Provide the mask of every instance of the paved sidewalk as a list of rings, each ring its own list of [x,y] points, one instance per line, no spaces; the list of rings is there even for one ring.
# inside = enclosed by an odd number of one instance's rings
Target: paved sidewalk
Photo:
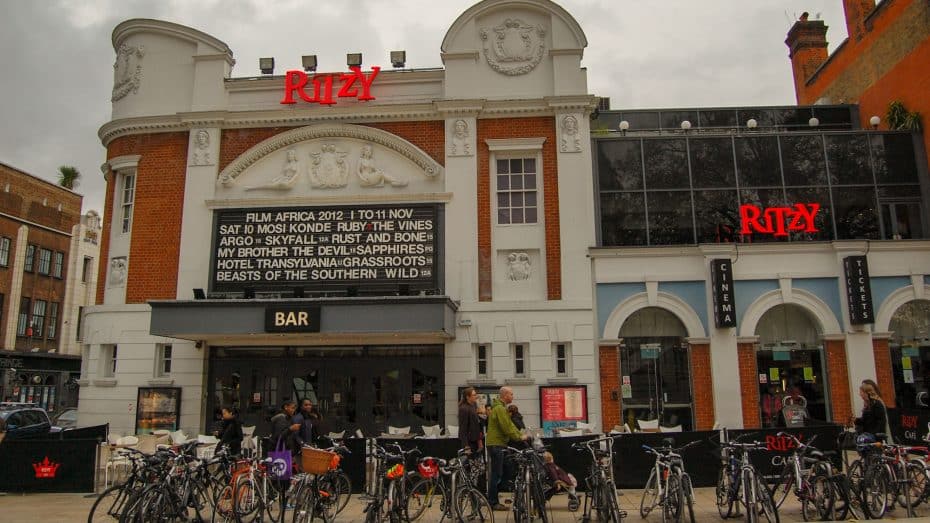
[[[9,523],[70,523],[87,521],[87,515],[94,500],[83,494],[9,494],[0,496],[0,522]],[[713,487],[696,489],[696,518],[697,522],[712,521],[722,521],[716,510]],[[568,499],[563,494],[553,498],[551,505],[552,520],[559,523],[580,522],[581,512],[569,512],[566,507]],[[620,498],[621,508],[629,512],[627,522],[643,521],[638,513],[641,490],[624,490]],[[363,505],[354,494],[349,505],[337,518],[338,522],[359,523],[364,522],[362,513]],[[930,507],[922,506],[917,509],[919,518],[905,519],[904,509],[898,508],[885,517],[886,520],[907,521],[930,521]],[[788,500],[780,511],[781,522],[794,522],[803,521],[798,503]],[[508,512],[495,512],[495,522],[500,523],[512,521]],[[661,514],[655,513],[645,520],[649,522],[661,521]],[[290,521],[291,514],[287,513],[284,521]],[[735,518],[726,521],[740,521]]]

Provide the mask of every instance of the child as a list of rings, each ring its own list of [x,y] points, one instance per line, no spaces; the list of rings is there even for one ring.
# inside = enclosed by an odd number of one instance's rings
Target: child
[[[573,475],[565,472],[562,468],[555,464],[553,455],[548,451],[543,454],[545,463],[545,467],[548,479],[552,482],[555,487],[555,491],[566,489],[569,495],[569,510],[574,511],[578,509],[579,504],[579,500],[576,493],[577,481]]]

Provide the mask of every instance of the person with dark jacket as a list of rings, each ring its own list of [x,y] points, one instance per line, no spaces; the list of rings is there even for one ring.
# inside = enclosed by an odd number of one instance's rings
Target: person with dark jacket
[[[526,428],[522,415],[516,405],[511,403],[507,408],[509,414],[514,424],[518,429],[522,431]]]
[[[322,425],[320,416],[314,409],[313,405],[310,399],[302,400],[300,412],[294,416],[294,422],[300,425],[299,430],[294,434],[296,442],[298,446],[314,446],[318,445],[321,432]]]
[[[463,448],[468,448],[473,452],[477,452],[483,448],[482,428],[480,420],[477,413],[477,405],[478,393],[474,387],[468,387],[463,392],[462,398],[459,403],[458,414],[459,438]]]
[[[861,385],[859,390],[860,396],[863,400],[864,406],[860,417],[853,419],[858,433],[868,433],[874,435],[879,433],[883,433],[889,436],[887,429],[888,423],[887,410],[880,396],[877,385],[873,380],[864,380]]]
[[[295,454],[299,453],[299,447],[296,443],[296,439],[294,435],[300,428],[300,424],[294,422],[294,417],[296,410],[296,402],[292,400],[286,400],[282,405],[282,411],[271,418],[271,434],[269,450],[273,450],[281,442]]]
[[[217,445],[218,448],[226,448],[230,455],[238,455],[241,451],[241,446],[243,439],[243,433],[241,423],[237,417],[237,412],[234,407],[228,406],[222,408],[222,426],[218,437],[220,441]]]

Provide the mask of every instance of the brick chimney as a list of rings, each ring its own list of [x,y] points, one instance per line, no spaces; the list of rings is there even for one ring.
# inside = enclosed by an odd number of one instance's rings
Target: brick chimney
[[[856,41],[861,40],[866,31],[865,26],[865,18],[875,9],[876,5],[875,0],[843,0],[848,36],[851,41]]]
[[[813,74],[828,58],[826,34],[827,28],[822,20],[809,21],[809,14],[805,12],[789,31],[785,42],[789,49],[789,54],[792,64],[797,99],[798,103],[809,103],[805,96],[807,81]]]

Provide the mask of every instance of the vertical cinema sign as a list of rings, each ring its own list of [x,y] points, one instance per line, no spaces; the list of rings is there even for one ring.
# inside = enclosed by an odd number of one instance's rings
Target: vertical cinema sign
[[[857,325],[874,323],[874,314],[870,286],[870,280],[866,256],[850,256],[843,259],[850,324]]]
[[[715,323],[716,327],[723,328],[736,327],[736,320],[734,304],[734,296],[732,272],[732,262],[728,259],[715,259],[711,261],[712,277],[713,302]]]

